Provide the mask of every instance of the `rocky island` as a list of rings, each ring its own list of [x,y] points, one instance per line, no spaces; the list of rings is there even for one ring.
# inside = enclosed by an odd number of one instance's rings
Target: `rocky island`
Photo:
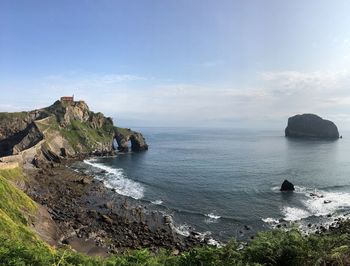
[[[337,126],[331,121],[323,119],[315,114],[303,114],[301,115],[296,115],[288,119],[288,124],[285,130],[285,136],[293,138],[305,138],[326,139],[339,139],[339,134]]]

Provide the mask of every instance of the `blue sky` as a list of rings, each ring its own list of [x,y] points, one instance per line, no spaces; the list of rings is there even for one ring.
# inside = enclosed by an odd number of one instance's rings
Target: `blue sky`
[[[297,113],[312,112],[333,120],[343,129],[350,127],[350,1],[286,1],[258,0],[254,1],[198,0],[152,0],[126,1],[110,0],[40,1],[0,0],[0,111],[26,110],[49,105],[62,95],[75,94],[77,98],[86,100],[92,109],[113,117],[121,126],[212,126],[272,128],[284,128],[287,117]]]

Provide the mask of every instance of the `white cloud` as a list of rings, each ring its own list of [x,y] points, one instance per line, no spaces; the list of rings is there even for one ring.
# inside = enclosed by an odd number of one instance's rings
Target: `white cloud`
[[[293,71],[261,72],[251,79],[256,79],[255,86],[250,87],[232,86],[218,86],[203,84],[174,83],[174,80],[162,81],[132,74],[74,75],[58,75],[47,77],[41,85],[31,91],[35,95],[37,103],[46,101],[48,103],[64,94],[75,94],[77,98],[86,100],[92,109],[96,111],[101,111],[123,121],[134,121],[142,125],[153,125],[214,126],[219,125],[237,127],[243,127],[284,128],[287,117],[299,113],[315,113],[327,118],[332,119],[343,127],[350,127],[350,75],[349,71],[315,71],[311,72]]]

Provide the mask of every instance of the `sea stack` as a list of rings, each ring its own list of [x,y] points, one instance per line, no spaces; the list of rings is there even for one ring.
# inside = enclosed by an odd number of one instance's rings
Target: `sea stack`
[[[332,139],[339,139],[339,134],[337,126],[331,121],[323,119],[315,114],[303,114],[301,115],[296,115],[288,119],[288,124],[285,130],[285,137],[299,138]]]
[[[294,191],[295,189],[293,184],[287,180],[284,180],[284,181],[281,186],[280,191]]]

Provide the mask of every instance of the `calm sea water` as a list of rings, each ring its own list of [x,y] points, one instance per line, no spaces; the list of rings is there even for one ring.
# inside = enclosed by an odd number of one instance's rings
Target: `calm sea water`
[[[141,128],[140,130],[145,136],[150,147],[148,152],[120,154],[113,158],[101,158],[85,161],[86,167],[106,170],[105,175],[97,177],[104,180],[107,185],[115,188],[121,194],[141,200],[154,208],[172,215],[178,228],[185,234],[189,227],[212,235],[215,239],[226,240],[231,237],[244,238],[256,231],[273,227],[279,223],[288,224],[294,222],[305,229],[310,222],[330,222],[339,215],[346,215],[350,209],[350,141],[345,137],[337,141],[316,141],[294,140],[285,138],[282,131],[249,131],[225,129]],[[278,189],[285,178],[296,185],[296,191],[292,193],[281,193]],[[312,197],[309,193],[316,193],[320,197]],[[332,213],[332,217],[326,216]]]

